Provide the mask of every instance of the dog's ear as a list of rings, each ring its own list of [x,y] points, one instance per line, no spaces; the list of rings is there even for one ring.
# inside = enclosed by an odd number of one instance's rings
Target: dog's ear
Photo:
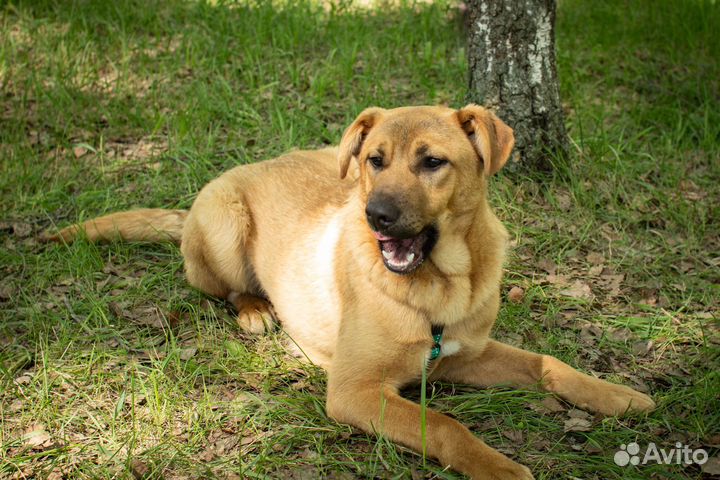
[[[340,178],[343,179],[347,174],[351,159],[359,154],[364,140],[372,127],[376,125],[385,110],[377,107],[372,107],[364,110],[345,131],[340,142],[338,152],[338,159],[340,170]]]
[[[483,169],[486,176],[490,176],[499,171],[505,164],[514,146],[514,139],[513,130],[489,110],[474,104],[470,104],[455,113],[462,129],[466,132],[470,140],[483,163]]]

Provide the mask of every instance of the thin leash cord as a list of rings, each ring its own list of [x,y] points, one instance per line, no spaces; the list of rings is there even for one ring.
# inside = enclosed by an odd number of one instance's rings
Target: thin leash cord
[[[422,448],[423,468],[426,468],[427,448],[427,426],[426,422],[427,416],[427,400],[426,396],[427,376],[427,372],[429,365],[439,357],[441,353],[441,347],[443,335],[443,325],[435,325],[431,327],[431,334],[433,341],[429,358],[424,358],[422,366],[420,401],[421,441]]]
[[[427,374],[428,361],[423,358],[423,364],[421,382],[420,402],[421,438],[422,450],[423,468],[427,467],[426,466],[427,440],[426,435],[427,428],[426,421],[426,413],[427,409],[426,404],[426,396]]]

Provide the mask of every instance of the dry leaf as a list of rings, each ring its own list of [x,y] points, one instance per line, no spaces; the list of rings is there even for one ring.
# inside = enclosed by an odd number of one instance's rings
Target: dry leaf
[[[600,447],[592,443],[589,442],[584,445],[584,451],[591,454],[599,454],[603,453],[603,449]]]
[[[214,444],[215,451],[218,455],[222,455],[231,450],[238,445],[239,441],[239,437],[234,434],[226,435],[217,440]]]
[[[174,328],[182,324],[187,322],[190,318],[189,312],[177,311],[173,310],[165,312],[165,317],[170,327]]]
[[[624,274],[620,274],[616,275],[607,273],[603,273],[601,279],[601,280],[604,285],[609,291],[609,295],[615,296],[620,293],[620,287],[624,278]]]
[[[46,478],[46,480],[63,480],[64,476],[62,472],[59,468],[55,468],[50,472]]]
[[[710,457],[707,462],[701,466],[701,472],[711,475],[720,475],[720,457]]]
[[[50,443],[51,439],[43,424],[35,424],[28,429],[23,436],[23,440],[24,444],[30,446],[34,449],[41,450],[44,445]]]
[[[591,252],[586,256],[586,260],[591,264],[596,265],[600,265],[604,263],[604,257],[600,254],[596,252]]]
[[[585,411],[573,408],[574,409],[569,410],[567,413],[570,418],[577,418],[584,419],[588,420],[591,419],[591,415]]]
[[[208,448],[201,454],[199,458],[204,461],[206,462],[210,462],[211,461],[215,458],[215,454],[212,449]]]
[[[252,434],[245,436],[240,440],[240,445],[243,447],[242,450],[244,454],[253,450],[255,444],[259,442],[266,437],[270,436],[271,432],[266,431],[264,432],[260,432],[256,434]]]
[[[546,277],[546,281],[551,284],[556,285],[564,285],[568,283],[568,279],[567,276],[562,275],[548,274]]]
[[[632,349],[633,353],[638,356],[644,356],[648,354],[651,350],[654,344],[653,340],[644,340],[642,341],[638,341],[633,344]]]
[[[514,303],[519,303],[523,300],[525,292],[521,287],[514,286],[510,290],[508,294],[508,300],[509,300]]]
[[[565,407],[555,398],[551,396],[546,397],[540,402],[543,407],[550,412],[555,413],[565,411]]]
[[[497,420],[493,419],[488,419],[477,423],[473,425],[473,429],[481,431],[498,430],[498,424]]]
[[[694,201],[701,200],[707,196],[707,193],[700,188],[691,180],[682,180],[679,184],[680,191],[682,192],[682,196],[686,199],[690,201]]]
[[[550,275],[554,275],[556,272],[557,265],[551,260],[547,259],[542,259],[536,263],[537,267],[545,271],[546,272]]]
[[[570,297],[584,299],[589,300],[593,298],[593,295],[589,285],[577,279],[570,287],[560,291],[560,294]]]
[[[602,338],[603,331],[601,328],[593,324],[587,323],[581,327],[580,335],[579,335],[582,342],[587,345],[594,345],[601,336]]]
[[[2,284],[4,285],[0,285],[0,299],[2,300],[6,300],[10,299],[13,294],[13,290],[11,286],[6,284]]]
[[[620,342],[625,342],[630,339],[634,338],[635,336],[631,330],[625,327],[620,327],[622,328],[612,329],[607,331],[608,338],[613,341]]]
[[[12,224],[13,228],[13,232],[15,236],[22,238],[29,236],[32,232],[32,227],[30,224],[18,222]]]
[[[704,445],[715,448],[720,448],[720,434],[715,434],[708,437],[703,441]]]
[[[597,265],[592,267],[591,267],[588,272],[590,276],[597,276],[601,274],[603,270],[604,267],[601,265]]]
[[[524,436],[522,432],[517,430],[504,430],[500,433],[504,436],[513,442],[517,444],[524,442]]]
[[[564,432],[586,432],[592,430],[591,426],[591,422],[585,419],[581,418],[568,418],[564,423]]]
[[[77,146],[73,148],[73,153],[75,157],[75,158],[79,158],[86,154],[89,151],[84,147],[81,146]]]
[[[654,306],[657,304],[658,300],[656,296],[647,296],[649,297],[644,298],[639,301],[639,304],[649,306]]]
[[[135,458],[130,461],[130,467],[133,475],[135,479],[139,480],[143,480],[150,477],[151,472],[151,468],[147,466],[148,465],[139,459]]]
[[[572,204],[572,199],[569,194],[563,193],[557,193],[556,198],[560,210],[565,211],[570,211]]]
[[[9,411],[12,412],[18,412],[23,409],[24,405],[23,401],[19,399],[14,399],[11,403],[9,407]]]
[[[137,323],[161,329],[164,328],[164,324],[163,317],[158,308],[153,306],[133,311],[133,320]]]
[[[180,350],[179,357],[181,360],[186,361],[193,357],[197,352],[197,347],[188,347]]]

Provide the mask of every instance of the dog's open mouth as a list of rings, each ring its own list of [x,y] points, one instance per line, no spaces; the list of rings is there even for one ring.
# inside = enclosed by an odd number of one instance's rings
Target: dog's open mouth
[[[385,266],[391,271],[400,274],[407,274],[412,272],[420,266],[429,255],[437,239],[437,230],[433,227],[427,227],[415,236],[407,238],[398,238],[390,237],[374,231],[373,233],[378,241]]]

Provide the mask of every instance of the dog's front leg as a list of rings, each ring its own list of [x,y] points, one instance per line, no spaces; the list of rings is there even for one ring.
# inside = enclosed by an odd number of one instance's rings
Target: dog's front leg
[[[395,388],[379,384],[365,383],[356,379],[348,382],[336,381],[331,376],[328,388],[327,409],[328,415],[338,421],[356,426],[367,432],[382,435],[395,442],[403,444],[421,453],[423,448],[421,434],[421,410],[419,405],[401,397]],[[485,444],[460,423],[442,414],[428,409],[426,413],[426,451],[429,457],[438,459],[441,464],[468,475],[475,479],[512,479],[529,480],[534,478],[529,469],[511,460]]]
[[[444,359],[436,375],[440,378],[455,382],[481,386],[508,385],[520,387],[538,384],[545,390],[556,394],[562,398],[584,409],[599,412],[606,415],[616,415],[636,411],[650,411],[656,406],[651,398],[626,386],[615,384],[581,373],[554,357],[530,352],[491,340],[480,353],[462,353]]]

